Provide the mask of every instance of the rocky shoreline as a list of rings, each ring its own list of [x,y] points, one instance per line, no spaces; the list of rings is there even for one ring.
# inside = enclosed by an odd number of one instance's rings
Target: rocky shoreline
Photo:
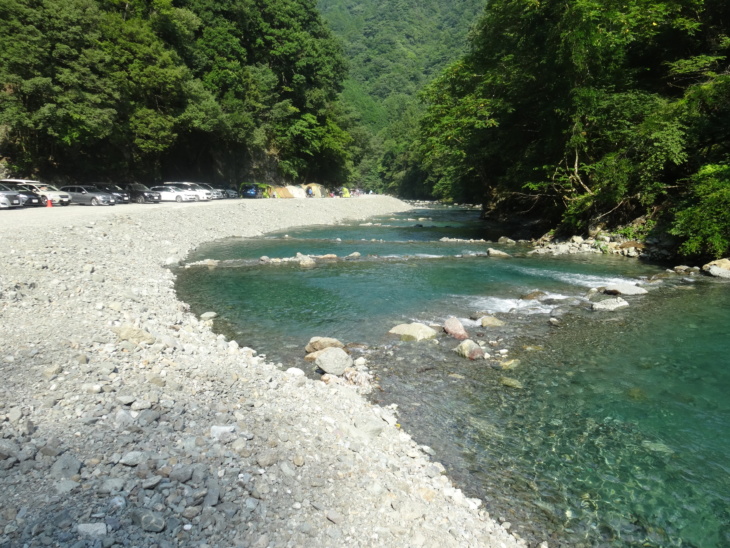
[[[393,411],[366,402],[352,386],[308,380],[300,370],[280,368],[256,356],[256,352],[211,332],[212,315],[193,316],[174,294],[172,273],[165,267],[179,263],[191,249],[207,241],[232,236],[251,236],[301,225],[326,224],[407,210],[408,205],[388,197],[365,197],[348,200],[262,200],[106,208],[58,208],[52,211],[3,212],[0,218],[3,245],[0,251],[0,371],[3,377],[0,400],[0,546],[160,546],[473,546],[498,547],[527,546],[452,485],[432,451],[399,429]]]

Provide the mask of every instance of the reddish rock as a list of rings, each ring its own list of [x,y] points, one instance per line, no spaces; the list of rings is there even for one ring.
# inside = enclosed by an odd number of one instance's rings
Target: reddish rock
[[[452,316],[445,321],[443,329],[449,335],[458,340],[464,340],[469,338],[468,334],[462,324],[457,318]]]

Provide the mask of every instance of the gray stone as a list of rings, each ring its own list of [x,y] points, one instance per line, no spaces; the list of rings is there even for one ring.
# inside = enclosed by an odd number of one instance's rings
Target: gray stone
[[[169,474],[169,478],[174,481],[177,481],[181,483],[185,483],[191,479],[193,474],[193,470],[192,466],[182,465],[176,465]]]
[[[132,467],[137,466],[141,464],[147,460],[147,453],[142,451],[130,451],[121,458],[119,462],[124,465]]]
[[[388,333],[399,335],[402,341],[419,341],[431,339],[435,339],[438,333],[432,328],[421,323],[414,322],[409,324],[401,324],[394,327]]]
[[[77,530],[79,534],[85,536],[98,537],[102,537],[107,535],[107,527],[105,523],[81,523],[77,525]]]
[[[0,460],[2,460],[11,457],[17,458],[18,454],[19,454],[21,449],[19,445],[11,440],[5,439],[0,439]]]
[[[145,509],[141,509],[132,514],[132,521],[139,526],[145,531],[152,532],[160,532],[164,530],[166,526],[165,520],[162,514]]]
[[[200,317],[200,319],[204,321],[208,320],[212,320],[218,316],[219,315],[215,312],[210,311],[210,312],[203,313]]]
[[[353,363],[352,359],[343,349],[335,347],[330,347],[323,350],[321,354],[319,354],[315,361],[315,365],[327,373],[333,375],[342,375],[348,367],[352,367]]]
[[[69,453],[63,453],[54,463],[51,468],[50,473],[51,477],[59,479],[69,479],[78,474],[82,464],[76,457]]]

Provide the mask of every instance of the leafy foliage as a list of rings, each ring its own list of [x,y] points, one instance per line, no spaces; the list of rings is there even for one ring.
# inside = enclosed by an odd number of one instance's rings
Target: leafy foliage
[[[730,41],[725,33],[730,10],[724,3],[712,0],[619,1],[573,0],[564,3],[517,0],[492,0],[472,33],[470,51],[429,86],[424,94],[427,105],[419,136],[419,159],[428,171],[428,182],[434,195],[442,197],[483,196],[489,205],[519,205],[553,217],[575,232],[597,224],[618,224],[647,213],[653,215],[680,210],[663,206],[670,203],[700,204],[707,194],[719,198],[720,182],[708,189],[707,166],[729,162],[730,120],[727,55]],[[704,214],[690,230],[686,215],[677,215],[676,233],[696,237],[682,249],[720,254],[729,251],[714,235],[725,228],[722,220]]]
[[[340,49],[310,0],[179,0],[131,0],[0,0],[0,37],[4,45],[0,53],[0,73],[5,89],[0,96],[0,151],[19,173],[88,179],[124,178],[198,177],[231,181],[250,176],[266,179],[311,179],[334,182],[350,174],[352,150],[344,128],[349,123],[338,103],[346,68]]]

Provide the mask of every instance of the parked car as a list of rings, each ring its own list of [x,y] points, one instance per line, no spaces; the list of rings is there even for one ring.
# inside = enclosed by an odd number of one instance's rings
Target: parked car
[[[130,200],[143,204],[144,203],[159,203],[161,199],[160,193],[152,191],[146,186],[140,183],[130,183],[123,186],[123,188],[130,194]]]
[[[19,208],[22,206],[21,199],[20,195],[16,192],[12,190],[8,190],[0,189],[0,208],[4,209]]]
[[[50,199],[52,205],[59,205],[68,206],[71,201],[70,196],[66,193],[61,192],[59,189],[52,185],[33,180],[23,179],[2,179],[0,183],[10,186],[14,189],[23,187],[29,189],[39,197],[44,207]]]
[[[151,191],[159,192],[162,201],[175,201],[179,203],[186,201],[197,201],[197,194],[193,191],[184,189],[173,185],[162,185],[160,186],[151,187]]]
[[[223,190],[215,188],[208,184],[204,183],[196,183],[201,187],[208,190],[212,193],[214,199],[223,199],[227,197],[227,196]]]
[[[15,188],[10,188],[12,187],[0,183],[0,190],[4,193],[14,193],[19,195],[22,208],[23,207],[36,207],[42,205],[40,198],[30,190],[19,185]]]
[[[222,189],[226,194],[227,198],[231,198],[231,199],[239,197],[239,193],[234,189],[227,187],[226,187]]]
[[[73,203],[96,206],[101,205],[115,205],[116,201],[113,195],[94,186],[88,185],[71,185],[62,187],[61,190],[69,194]]]
[[[93,185],[102,190],[111,194],[115,197],[117,204],[130,203],[130,197],[129,193],[117,185],[113,183],[93,183]]]
[[[200,186],[199,184],[190,182],[165,182],[164,184],[165,186],[170,185],[195,192],[198,200],[212,200],[213,196],[211,191]]]
[[[262,192],[260,188],[256,185],[250,184],[246,184],[241,186],[240,196],[243,198],[259,198],[262,196]]]

